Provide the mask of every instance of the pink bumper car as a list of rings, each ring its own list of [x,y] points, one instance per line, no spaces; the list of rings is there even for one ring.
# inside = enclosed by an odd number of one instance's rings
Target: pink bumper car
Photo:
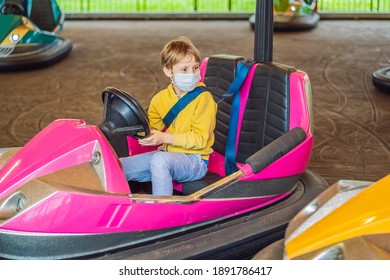
[[[182,234],[236,218],[248,217],[249,212],[263,218],[261,211],[272,209],[271,228],[282,227],[316,194],[327,185],[307,169],[313,143],[310,107],[310,83],[306,74],[291,67],[272,63],[254,63],[239,91],[240,108],[234,113],[232,109],[232,98],[223,99],[219,104],[214,152],[209,160],[209,173],[202,181],[177,183],[175,196],[161,197],[143,193],[136,193],[136,182],[126,182],[117,156],[125,151],[131,155],[144,152],[134,139],[148,133],[148,122],[146,114],[133,97],[120,90],[108,88],[103,92],[105,102],[104,121],[98,126],[88,125],[82,120],[64,119],[55,121],[40,132],[21,149],[5,149],[0,159],[0,256],[4,258],[74,258],[104,255],[108,252],[121,252],[144,246]],[[222,96],[234,78],[236,66],[243,61],[242,57],[220,55],[207,58],[202,65],[203,80],[217,96]],[[230,175],[225,173],[225,157],[230,136],[228,128],[232,112],[239,117],[234,148],[238,170]],[[256,234],[270,230],[259,228]]]

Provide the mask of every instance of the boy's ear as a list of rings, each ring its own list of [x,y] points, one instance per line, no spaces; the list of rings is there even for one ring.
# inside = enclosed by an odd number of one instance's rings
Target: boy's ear
[[[163,71],[166,76],[170,78],[174,77],[173,76],[173,74],[171,70],[166,67],[163,67]]]

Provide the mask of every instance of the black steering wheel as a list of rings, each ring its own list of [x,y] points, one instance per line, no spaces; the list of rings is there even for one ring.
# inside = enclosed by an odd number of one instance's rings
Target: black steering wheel
[[[0,14],[4,15],[7,14],[24,15],[24,8],[21,4],[13,2],[6,2],[8,3],[4,3],[0,8]]]
[[[113,137],[110,136],[121,135],[131,136],[137,139],[141,139],[147,137],[150,133],[149,119],[146,112],[134,97],[124,91],[111,87],[104,89],[102,96],[104,105],[103,120],[99,127],[109,140]]]

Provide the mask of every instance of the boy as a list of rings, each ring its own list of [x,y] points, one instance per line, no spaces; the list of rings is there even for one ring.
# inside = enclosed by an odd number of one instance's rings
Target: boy
[[[179,99],[198,86],[205,86],[200,82],[200,73],[199,64],[201,60],[200,53],[190,40],[185,37],[180,37],[167,43],[161,53],[161,61],[164,73],[171,81],[167,88],[156,94],[152,99],[148,110],[148,114],[152,130],[150,135],[146,138],[139,140],[140,144],[146,146],[160,146],[156,151],[120,159],[127,179],[142,182],[152,181],[152,191],[154,195],[172,195],[173,191],[172,179],[179,182],[193,181],[200,179],[206,175],[209,155],[211,154],[214,141],[214,130],[216,123],[217,106],[211,94],[206,91],[201,93],[185,107],[180,112],[169,127],[165,127],[163,119]]]

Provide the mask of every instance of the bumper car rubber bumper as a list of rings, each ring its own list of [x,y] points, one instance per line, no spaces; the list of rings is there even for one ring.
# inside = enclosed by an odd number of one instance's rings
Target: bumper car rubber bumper
[[[390,67],[384,67],[386,68],[382,68],[375,71],[372,76],[373,85],[379,89],[385,92],[390,93]]]
[[[30,69],[43,67],[51,65],[61,60],[67,56],[72,51],[73,44],[70,40],[66,39],[59,38],[52,43],[48,45],[44,45],[37,49],[24,52],[22,51],[4,58],[0,58],[0,72],[19,70],[26,70]]]

